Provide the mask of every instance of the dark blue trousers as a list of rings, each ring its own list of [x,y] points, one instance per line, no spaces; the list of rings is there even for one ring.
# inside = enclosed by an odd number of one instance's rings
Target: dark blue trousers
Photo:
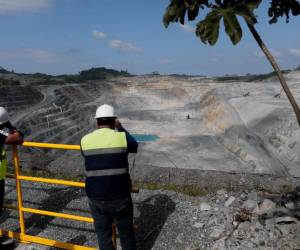
[[[95,229],[97,236],[99,245],[99,249],[104,250],[114,250],[112,240],[112,223],[115,222],[118,230],[122,248],[122,250],[136,250],[136,243],[133,228],[133,206],[131,197],[130,195],[125,198],[108,201],[104,201],[89,199],[89,204],[92,215],[94,219],[94,223]]]

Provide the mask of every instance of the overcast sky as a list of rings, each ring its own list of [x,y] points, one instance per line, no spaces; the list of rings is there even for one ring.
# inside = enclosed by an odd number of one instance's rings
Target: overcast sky
[[[53,74],[74,73],[93,67],[106,67],[118,69],[123,69],[135,74],[142,74],[157,71],[161,73],[180,73],[210,75],[239,74],[269,72],[271,68],[251,35],[243,23],[244,33],[242,40],[237,46],[233,46],[223,31],[223,25],[217,45],[212,47],[201,43],[194,33],[195,22],[190,22],[183,26],[176,23],[165,29],[162,22],[162,17],[165,9],[169,2],[168,0],[57,0],[0,0],[0,28],[1,32],[0,49],[0,66],[18,72],[40,72]],[[267,12],[268,1],[263,1],[262,8],[257,11],[259,22],[256,28],[283,68],[293,68],[300,65],[300,17],[292,17],[288,25],[283,18],[277,25],[268,25]]]

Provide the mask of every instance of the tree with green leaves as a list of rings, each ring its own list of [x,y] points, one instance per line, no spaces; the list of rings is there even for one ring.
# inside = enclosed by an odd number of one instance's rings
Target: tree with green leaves
[[[260,0],[216,0],[212,1],[206,0],[170,0],[170,3],[166,9],[163,19],[163,22],[166,28],[169,26],[170,22],[179,22],[184,25],[186,15],[189,21],[195,20],[199,13],[199,11],[207,9],[208,13],[203,20],[199,21],[196,26],[196,35],[204,44],[215,45],[218,40],[221,20],[223,20],[225,31],[234,45],[238,44],[242,37],[243,31],[238,19],[238,17],[242,17],[252,35],[272,66],[277,75],[280,82],[292,106],[297,118],[299,124],[300,126],[300,109],[288,86],[284,77],[277,63],[255,28],[255,25],[258,21],[254,12],[260,5],[262,1]],[[279,18],[285,16],[288,23],[290,14],[296,16],[300,14],[300,3],[296,0],[271,0],[268,12],[270,19],[269,23],[272,24],[277,22]]]

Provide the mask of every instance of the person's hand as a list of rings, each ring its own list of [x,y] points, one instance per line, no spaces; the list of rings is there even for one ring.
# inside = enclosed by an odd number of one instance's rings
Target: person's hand
[[[115,121],[115,128],[119,130],[120,128],[121,130],[122,126],[121,122],[117,119]]]
[[[8,134],[4,143],[7,144],[19,144],[19,145],[23,143],[23,138],[22,134],[18,131],[14,131],[14,132]]]

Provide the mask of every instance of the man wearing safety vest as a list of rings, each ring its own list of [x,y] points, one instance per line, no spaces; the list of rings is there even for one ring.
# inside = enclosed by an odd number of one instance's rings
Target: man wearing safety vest
[[[23,137],[22,133],[18,131],[13,127],[9,121],[9,118],[8,113],[5,108],[1,107],[0,108],[0,214],[1,216],[3,206],[3,202],[5,189],[5,179],[7,163],[6,159],[6,155],[4,147],[4,144],[21,144],[23,141]],[[0,249],[10,249],[14,243],[13,241],[9,239],[5,239],[4,237],[0,237]]]
[[[119,233],[121,244],[123,250],[136,250],[136,244],[133,229],[133,206],[130,193],[131,189],[131,181],[128,169],[128,153],[137,153],[138,143],[121,125],[114,113],[114,109],[111,105],[103,104],[96,111],[97,129],[93,132],[84,136],[81,140],[81,149],[85,162],[86,188],[86,193],[89,199],[89,205],[94,221],[95,230],[97,235],[100,250],[113,250],[112,233],[112,223],[115,222]]]

